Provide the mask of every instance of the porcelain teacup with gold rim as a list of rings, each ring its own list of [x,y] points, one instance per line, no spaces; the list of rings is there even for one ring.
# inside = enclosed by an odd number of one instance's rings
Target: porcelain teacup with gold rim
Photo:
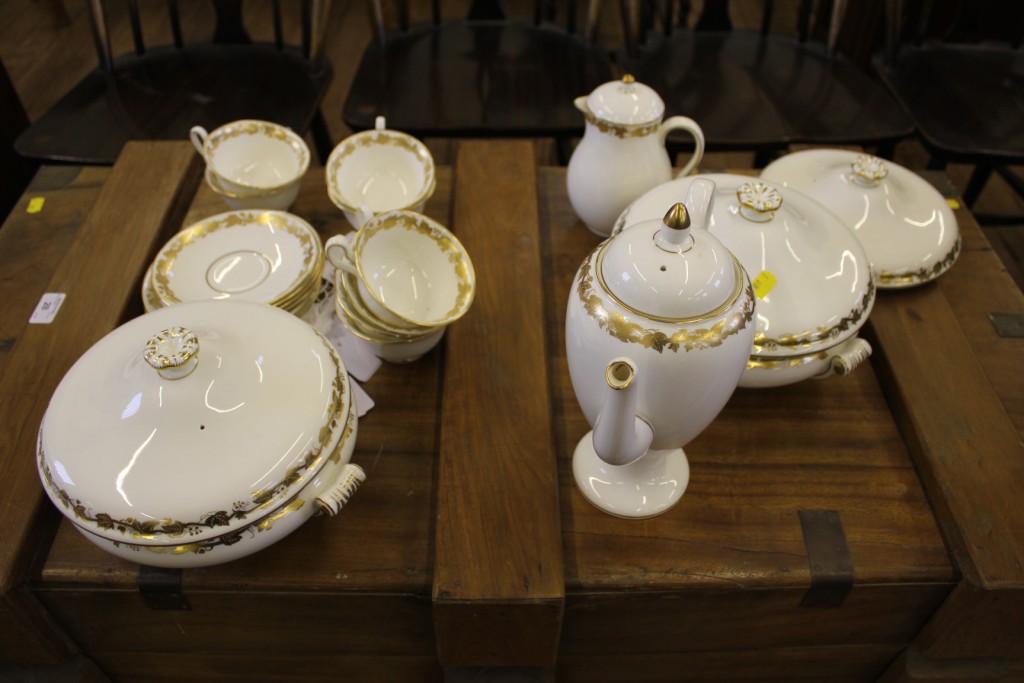
[[[435,165],[431,153],[421,141],[403,132],[386,129],[384,117],[378,117],[375,129],[354,134],[346,138],[336,146],[329,157],[325,171],[328,194],[333,203],[343,211],[348,221],[357,229],[372,216],[389,211],[400,210],[421,211],[436,188]]]
[[[269,208],[284,209],[291,203],[310,162],[310,152],[304,140],[291,129],[272,122],[248,119],[231,122],[208,132],[201,126],[194,126],[190,131],[190,140],[207,163],[207,181],[211,188],[231,203],[246,200],[246,205],[231,208]]]
[[[460,318],[468,311],[475,294],[475,274],[471,258],[464,247],[450,231],[439,223],[421,214],[409,211],[393,211],[375,216],[366,222],[350,241],[339,236],[329,239],[325,247],[326,257],[334,266],[356,276],[359,296],[375,317],[391,325],[416,328],[446,326]]]

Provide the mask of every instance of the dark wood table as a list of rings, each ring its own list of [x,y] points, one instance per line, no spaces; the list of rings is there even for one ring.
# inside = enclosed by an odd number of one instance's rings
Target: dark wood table
[[[91,546],[43,497],[33,461],[35,429],[53,389],[71,363],[99,337],[141,311],[138,281],[156,250],[176,229],[225,208],[199,181],[200,162],[187,143],[131,143],[113,169],[43,169],[0,232],[0,281],[6,302],[0,320],[0,407],[7,427],[0,451],[0,590],[0,661],[54,664],[84,655],[115,681],[441,680],[514,672],[527,678],[591,681],[658,680],[915,681],[965,667],[980,676],[1019,675],[1024,654],[1024,511],[1020,499],[1024,462],[1024,341],[996,334],[989,312],[1024,314],[1024,301],[966,210],[957,211],[965,244],[959,263],[937,282],[913,290],[881,292],[865,332],[876,349],[871,361],[848,377],[764,390],[738,390],[719,418],[687,448],[692,470],[690,488],[677,508],[651,521],[620,520],[596,511],[574,490],[571,449],[587,428],[568,380],[563,347],[564,308],[574,270],[597,241],[576,219],[566,198],[564,168],[538,167],[529,141],[462,142],[425,212],[453,228],[473,257],[480,283],[472,312],[451,328],[442,345],[412,366],[384,366],[365,386],[377,405],[362,421],[354,459],[369,477],[337,519],[315,519],[265,551],[229,564],[184,572],[149,572]],[[348,229],[314,168],[292,209],[327,237]],[[67,291],[66,304],[52,325],[26,324],[41,294]],[[847,548],[851,566],[836,567],[827,551],[837,543]],[[829,519],[824,535],[800,519]],[[42,212],[25,212],[33,197],[45,198]]]

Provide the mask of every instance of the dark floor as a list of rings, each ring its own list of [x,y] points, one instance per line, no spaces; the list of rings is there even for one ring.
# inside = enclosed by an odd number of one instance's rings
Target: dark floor
[[[86,13],[87,3],[76,0],[8,0],[0,4],[0,57],[9,73],[30,120],[42,114],[74,83],[94,67],[96,58]],[[323,106],[332,138],[337,142],[350,133],[341,119],[342,104],[360,53],[372,36],[367,0],[332,0],[326,54],[336,74]],[[1024,288],[1024,224],[985,228],[987,236],[1020,287]],[[975,208],[982,213],[1024,215],[1024,203],[1001,178],[993,177]],[[245,11],[250,32],[258,39],[270,36],[270,3],[266,0],[246,0]],[[617,2],[607,1],[601,4],[599,34],[604,44],[612,47],[622,39]],[[206,0],[179,0],[186,37],[191,28],[210,25],[213,13]],[[107,5],[116,10],[111,25],[111,36],[122,51],[131,49],[125,2],[108,0]],[[929,157],[915,140],[899,144],[895,161],[913,169],[924,168]],[[703,167],[718,169],[752,164],[752,154],[707,154]],[[141,3],[148,36],[168,32],[161,24],[163,3]],[[758,21],[757,3],[732,3],[734,21],[739,24]],[[953,184],[963,191],[972,167],[954,164],[946,170]],[[448,162],[451,146],[449,142],[427,140],[440,163]],[[528,12],[533,0],[504,0],[509,13]],[[444,0],[445,12],[460,12],[470,0]],[[413,13],[428,11],[429,2],[412,2]],[[286,16],[300,3],[282,2]],[[297,35],[297,24],[291,32]]]

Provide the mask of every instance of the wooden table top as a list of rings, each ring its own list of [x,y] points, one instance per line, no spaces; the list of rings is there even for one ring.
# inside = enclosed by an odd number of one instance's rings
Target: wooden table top
[[[316,518],[266,551],[225,565],[183,572],[182,589],[189,596],[286,592],[366,601],[387,594],[406,610],[410,642],[435,639],[441,664],[551,666],[559,652],[571,657],[594,646],[587,616],[628,594],[633,601],[698,592],[727,597],[753,590],[789,591],[798,600],[813,582],[799,510],[837,511],[853,563],[854,588],[924,585],[920,606],[896,628],[915,629],[955,586],[1024,588],[1024,510],[1015,491],[1024,483],[1024,396],[1022,340],[997,336],[987,313],[1024,313],[1024,301],[966,210],[957,210],[964,246],[958,264],[935,283],[905,291],[881,291],[865,332],[875,349],[871,361],[849,376],[765,390],[738,390],[717,420],[686,448],[693,473],[683,501],[666,515],[646,521],[620,520],[597,511],[574,489],[571,450],[588,428],[571,389],[564,354],[564,308],[574,270],[598,241],[576,220],[565,193],[565,168],[538,167],[528,141],[460,143],[454,167],[439,169],[438,189],[424,212],[454,229],[474,259],[480,286],[472,312],[452,327],[440,348],[410,366],[384,365],[365,386],[377,405],[361,422],[354,459],[369,477],[337,519]],[[91,546],[44,498],[34,469],[34,434],[51,392],[67,367],[99,337],[140,311],[139,278],[158,247],[181,226],[225,209],[199,179],[199,163],[188,143],[132,143],[114,169],[44,169],[0,232],[0,286],[8,303],[0,316],[0,406],[6,422],[0,455],[0,510],[0,579],[5,593],[28,583],[42,593],[74,590],[135,591],[140,569]],[[342,214],[328,201],[319,169],[312,170],[293,208],[326,238],[349,229]],[[52,326],[26,324],[41,294],[68,290],[68,302]],[[84,624],[65,625],[72,638],[97,643]],[[782,646],[793,632],[757,635],[758,643]],[[169,622],[146,636],[178,639]],[[46,199],[42,212],[26,213],[32,196]]]

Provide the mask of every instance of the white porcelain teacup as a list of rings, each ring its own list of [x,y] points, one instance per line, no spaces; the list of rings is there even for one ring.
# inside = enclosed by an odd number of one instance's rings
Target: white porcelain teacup
[[[260,208],[286,210],[294,200],[301,180],[308,169],[310,161],[310,151],[304,140],[291,129],[272,122],[256,120],[240,120],[223,125],[208,133],[202,126],[194,126],[190,131],[190,139],[207,164],[206,180],[211,189],[221,195],[233,209]]]
[[[393,211],[374,216],[367,221],[350,241],[338,236],[329,239],[325,247],[327,258],[333,265],[357,276],[360,298],[372,315],[390,325],[418,328],[448,326],[467,312],[475,294],[475,274],[471,259],[463,246],[453,234],[442,225],[419,213],[408,211]]]
[[[329,157],[325,171],[328,194],[334,204],[342,210],[350,223],[358,229],[372,216],[389,211],[400,210],[422,211],[426,202],[434,192],[436,185],[434,161],[427,147],[414,137],[402,132],[386,129],[384,117],[378,117],[375,129],[354,134],[341,141],[334,149]]]

